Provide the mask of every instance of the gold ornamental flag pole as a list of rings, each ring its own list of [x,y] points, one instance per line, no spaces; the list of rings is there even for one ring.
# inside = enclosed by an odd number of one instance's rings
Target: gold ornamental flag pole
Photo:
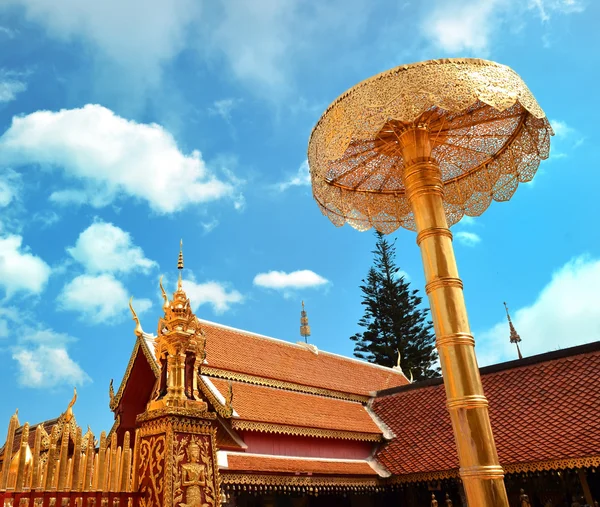
[[[465,215],[478,216],[494,201],[508,201],[520,183],[532,180],[541,159],[548,158],[552,129],[542,110],[520,77],[508,67],[480,59],[443,59],[401,66],[373,77],[355,86],[332,103],[314,128],[309,143],[308,155],[314,196],[322,211],[337,227],[347,223],[362,231],[374,227],[385,234],[402,227],[416,231],[424,266],[427,293],[429,298],[449,410],[458,451],[461,475],[469,505],[480,507],[508,507],[502,469],[499,463],[488,414],[488,403],[483,392],[464,300],[463,285],[458,273],[449,228]]]

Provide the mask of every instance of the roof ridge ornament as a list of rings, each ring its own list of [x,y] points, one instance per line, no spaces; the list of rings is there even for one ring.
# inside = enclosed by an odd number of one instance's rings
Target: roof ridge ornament
[[[518,343],[522,341],[514,326],[512,322],[506,302],[502,304],[504,304],[506,311],[508,321],[510,330],[510,342],[515,344],[517,348],[518,355],[518,359],[523,359]]]
[[[307,312],[305,310],[305,305],[303,300],[302,302],[302,306],[300,324],[300,335],[304,338],[305,344],[308,344],[308,338],[311,334],[311,329],[308,320]]]
[[[181,238],[180,240],[180,249],[178,259],[178,263],[177,268],[179,271],[178,284],[177,289],[178,291],[182,290],[182,271],[184,267],[184,263],[182,247],[183,243]]]
[[[162,283],[163,275],[161,275],[159,279],[159,285],[161,292],[163,300],[163,309],[165,313],[169,307],[169,300],[163,285]]]
[[[68,423],[72,420],[74,416],[73,411],[73,407],[77,399],[77,391],[75,386],[74,388],[74,393],[72,398],[68,405],[64,415],[65,422]]]
[[[134,320],[136,324],[135,328],[134,329],[134,333],[137,337],[141,337],[143,334],[143,330],[139,319],[132,305],[133,296],[131,296],[129,302],[129,307],[132,314],[132,320]]]

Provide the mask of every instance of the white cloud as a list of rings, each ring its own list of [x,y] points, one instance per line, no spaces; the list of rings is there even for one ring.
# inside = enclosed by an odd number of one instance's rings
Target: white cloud
[[[471,227],[477,225],[477,222],[475,218],[470,216],[464,215],[461,219],[459,223],[464,226],[469,227]]]
[[[553,13],[564,15],[582,12],[585,8],[582,2],[575,0],[531,0],[527,3],[516,0],[436,0],[432,7],[429,3],[421,27],[422,34],[436,47],[447,53],[458,53],[465,52],[485,55],[489,50],[493,36],[498,33],[503,25],[510,25],[515,26],[523,22],[524,14],[529,10],[535,11],[542,22],[547,22]]]
[[[585,9],[584,4],[578,0],[530,0],[530,8],[537,9],[540,19],[545,22],[549,21],[551,17],[551,13],[554,12],[560,14],[582,13]]]
[[[7,206],[19,196],[20,188],[22,183],[20,175],[11,169],[4,169],[0,177],[0,208]]]
[[[310,186],[311,181],[308,162],[306,159],[300,166],[296,174],[286,181],[282,182],[277,185],[278,190],[282,192],[294,186]]]
[[[160,79],[162,65],[177,55],[185,46],[189,25],[196,19],[199,12],[199,4],[194,0],[171,0],[167,2],[156,0],[110,0],[96,1],[62,0],[58,2],[48,2],[44,0],[5,0],[1,3],[6,6],[19,5],[24,8],[28,19],[43,26],[52,37],[66,41],[80,39],[96,50],[92,55],[102,63],[107,61],[115,64],[122,75],[135,73],[148,85],[155,85]]]
[[[304,2],[297,0],[276,1],[272,0],[221,0],[212,3],[216,12],[211,26],[206,28],[208,44],[210,55],[222,54],[236,79],[254,87],[255,92],[271,100],[287,96],[294,90],[292,79],[300,64],[305,58],[319,58],[324,50],[349,41],[354,43],[367,21],[372,2],[361,0],[330,0],[326,2]]]
[[[201,222],[201,225],[203,229],[204,234],[207,234],[211,232],[219,225],[219,221],[215,219],[212,220],[208,222]]]
[[[543,288],[535,301],[530,305],[511,313],[515,327],[522,340],[520,347],[524,356],[532,355],[600,340],[600,299],[596,296],[600,285],[600,259],[594,259],[588,256],[580,256],[571,260],[554,273],[550,282]],[[496,325],[476,336],[479,364],[484,365],[517,358],[515,346],[509,342],[509,331],[507,322],[504,318]]]
[[[210,281],[203,283],[198,283],[186,279],[183,283],[183,288],[189,297],[192,308],[195,312],[201,305],[207,304],[212,306],[213,310],[216,314],[221,314],[229,310],[233,304],[238,304],[243,302],[244,298],[242,294],[234,289],[229,289],[227,285],[223,283],[214,281]]]
[[[27,89],[26,83],[18,80],[10,80],[0,80],[0,103],[4,103],[12,101],[16,99],[17,94],[21,93]]]
[[[566,124],[566,122],[560,120],[552,119],[550,122],[555,134],[559,138],[564,138],[569,136],[575,132],[573,128]]]
[[[241,101],[240,99],[230,98],[219,100],[214,102],[212,107],[209,109],[209,113],[220,116],[226,121],[229,122],[231,119],[231,114],[233,110]]]
[[[329,283],[329,281],[321,276],[310,270],[299,270],[288,273],[281,271],[270,271],[266,273],[260,273],[256,275],[253,282],[256,286],[278,290],[285,290],[318,287]]]
[[[423,22],[422,28],[426,37],[432,41],[434,45],[449,53],[470,52],[486,52],[488,48],[489,38],[493,28],[492,15],[499,4],[499,0],[488,0],[484,2],[472,1],[465,2],[461,1],[449,1],[437,2],[436,7],[430,11]]]
[[[550,122],[555,134],[555,141],[552,143],[550,153],[550,160],[557,160],[567,158],[571,150],[579,148],[585,142],[585,137],[581,136],[577,130],[569,125],[564,121],[555,119],[551,119]]]
[[[157,266],[156,262],[145,257],[143,250],[138,246],[134,245],[129,233],[110,223],[99,221],[95,221],[79,235],[74,247],[67,248],[68,253],[85,267],[86,271],[93,273],[107,272],[111,273],[137,271],[147,272],[152,268]]]
[[[27,248],[22,247],[23,238],[18,235],[8,235],[10,236],[0,237],[0,287],[3,287],[9,297],[14,293],[21,291],[39,294],[44,288],[51,273],[51,268],[41,258],[29,253]]]
[[[11,126],[0,138],[0,152],[5,164],[20,165],[38,164],[45,168],[61,169],[68,179],[79,181],[80,187],[63,189],[53,194],[54,201],[86,203],[99,208],[123,196],[128,196],[147,201],[151,208],[160,213],[168,213],[180,210],[191,204],[208,202],[232,196],[234,188],[231,183],[220,180],[206,165],[198,150],[188,155],[181,152],[171,134],[158,124],[142,124],[122,118],[102,106],[89,104],[80,109],[62,110],[58,112],[40,111],[21,117],[14,117]]]
[[[410,282],[411,278],[409,274],[405,271],[401,269],[396,273],[396,279],[398,279],[403,278],[405,282]]]
[[[475,233],[471,232],[463,231],[458,232],[454,233],[454,237],[458,240],[459,243],[465,246],[472,247],[480,243],[481,239],[479,235]]]
[[[17,33],[17,31],[4,26],[0,26],[0,35],[2,35],[10,39],[13,39]]]
[[[33,348],[16,347],[13,351],[12,357],[19,365],[18,381],[21,386],[46,389],[60,385],[80,385],[91,380],[89,377],[75,361],[72,360],[65,347],[41,345]]]
[[[121,320],[129,310],[128,305],[129,297],[122,283],[109,274],[94,275],[79,275],[65,285],[58,297],[58,305],[60,309],[78,312],[82,318],[93,324],[108,323],[112,320]],[[139,316],[153,306],[149,299],[139,299],[134,301],[134,306]]]
[[[67,349],[68,344],[77,340],[64,333],[57,332],[49,328],[39,325],[26,310],[12,308],[0,309],[0,327],[4,333],[0,333],[0,337],[5,339],[10,337],[13,342],[11,347],[12,357],[18,364],[17,380],[21,386],[48,389],[62,384],[77,385],[90,381],[89,377],[75,361],[70,357]]]

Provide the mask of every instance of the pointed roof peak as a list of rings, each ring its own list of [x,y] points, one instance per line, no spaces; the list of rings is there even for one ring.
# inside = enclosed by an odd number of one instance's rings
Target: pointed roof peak
[[[304,339],[306,344],[308,342],[308,338],[311,334],[311,330],[308,322],[308,318],[307,313],[305,309],[304,301],[302,301],[302,306],[300,324],[300,334]]]
[[[517,348],[518,354],[519,359],[522,359],[522,355],[518,344],[522,341],[514,326],[509,313],[508,307],[506,302],[504,302],[506,312],[510,330],[510,342],[515,344]]]
[[[180,249],[178,259],[177,269],[179,270],[178,285],[178,291],[183,289],[182,288],[182,271],[184,267],[184,262],[182,246],[183,248],[183,242],[181,238],[180,243]]]

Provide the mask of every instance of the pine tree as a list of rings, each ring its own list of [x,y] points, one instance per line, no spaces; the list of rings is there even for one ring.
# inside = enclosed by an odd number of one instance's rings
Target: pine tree
[[[401,355],[401,366],[406,375],[413,374],[415,380],[421,380],[439,375],[439,369],[435,366],[437,356],[431,322],[427,320],[429,310],[421,307],[422,298],[418,294],[418,290],[410,290],[409,283],[401,274],[395,262],[395,246],[386,240],[381,232],[376,232],[377,238],[374,254],[374,262],[360,288],[363,294],[364,315],[357,324],[365,330],[350,337],[355,343],[354,353],[356,357],[391,368],[397,364],[398,350]]]

